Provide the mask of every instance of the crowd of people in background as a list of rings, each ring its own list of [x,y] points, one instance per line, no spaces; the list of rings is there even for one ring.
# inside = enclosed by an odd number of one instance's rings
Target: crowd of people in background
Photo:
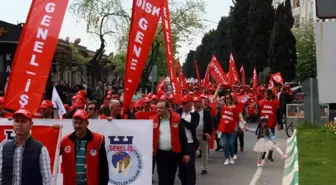
[[[153,119],[153,172],[157,169],[159,185],[173,185],[177,173],[182,185],[196,185],[196,169],[195,164],[198,150],[201,161],[201,174],[206,175],[209,169],[208,165],[210,150],[213,149],[217,151],[223,150],[224,166],[234,165],[238,155],[238,151],[244,152],[244,132],[250,131],[256,133],[258,141],[253,149],[258,153],[257,167],[262,166],[265,158],[273,162],[273,149],[279,152],[282,158],[287,158],[276,145],[275,134],[276,128],[281,129],[286,106],[294,99],[289,85],[280,85],[271,90],[262,85],[253,89],[249,85],[228,87],[224,85],[214,85],[206,89],[194,85],[187,89],[183,89],[183,96],[179,104],[174,104],[175,100],[172,94],[167,93],[164,87],[159,87],[156,93],[138,93],[134,95],[132,104],[126,111],[126,119]],[[111,86],[105,87],[101,81],[91,93],[84,83],[75,89],[71,88],[61,80],[56,86],[67,113],[63,115],[63,119],[73,119],[74,133],[65,137],[67,142],[86,151],[92,139],[98,142],[102,140],[101,135],[91,132],[87,127],[90,119],[122,119],[122,108],[123,92]],[[36,114],[31,115],[21,109],[13,114],[3,109],[3,98],[0,98],[0,109],[2,117],[14,117],[14,123],[30,123],[32,118],[51,119],[56,119],[53,105],[50,99],[50,89],[47,88],[44,98]],[[102,172],[107,167],[89,166],[85,169],[76,168],[77,171],[68,171],[64,178],[69,182],[80,184],[95,184],[87,181],[97,182],[99,178],[103,179],[102,184],[107,184],[106,172]],[[89,173],[78,175],[85,170],[90,171],[94,174],[96,169],[100,169],[100,173],[91,178]],[[259,122],[257,129],[249,128],[247,122]],[[74,165],[85,165],[86,161],[70,161]],[[85,152],[76,155],[85,156]],[[77,178],[71,178],[75,173]],[[68,101],[68,96],[72,97]]]

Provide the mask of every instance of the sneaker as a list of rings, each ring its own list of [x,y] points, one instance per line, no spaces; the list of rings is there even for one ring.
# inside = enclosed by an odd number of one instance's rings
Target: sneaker
[[[272,157],[268,157],[268,159],[270,162],[274,162],[274,159]]]
[[[258,161],[257,164],[258,167],[262,167],[263,166],[262,161]]]
[[[286,159],[288,156],[285,154],[283,154],[282,157],[282,159]]]
[[[224,167],[225,166],[229,165],[229,159],[226,159],[224,163]]]
[[[235,160],[237,160],[237,155],[234,155],[233,158]]]
[[[240,148],[240,152],[244,152],[244,148]]]
[[[234,164],[235,162],[233,158],[230,158],[229,162],[230,164]]]
[[[207,174],[207,170],[202,170],[201,173],[203,175]]]

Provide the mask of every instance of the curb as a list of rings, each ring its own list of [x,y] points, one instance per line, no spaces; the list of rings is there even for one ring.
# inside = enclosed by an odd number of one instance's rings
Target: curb
[[[282,185],[298,185],[299,183],[299,173],[298,154],[297,144],[296,133],[297,133],[296,129],[295,129],[292,136],[288,139],[287,138],[287,143],[286,150],[287,158],[285,161],[283,178],[282,183]]]

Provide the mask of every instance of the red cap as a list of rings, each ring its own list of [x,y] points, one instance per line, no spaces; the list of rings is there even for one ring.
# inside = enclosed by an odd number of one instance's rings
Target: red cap
[[[84,90],[79,90],[77,94],[85,97],[87,96],[87,92]]]
[[[49,108],[53,108],[53,105],[51,101],[49,100],[43,100],[40,106],[40,108],[44,109]]]
[[[20,109],[16,111],[13,115],[14,119],[15,117],[15,116],[19,115],[23,115],[25,117],[29,119],[32,119],[33,115],[32,113],[25,109]]]
[[[151,99],[156,100],[159,98],[155,95],[153,95],[152,94]]]
[[[193,96],[195,94],[193,92],[189,92],[188,94],[189,96]]]
[[[86,111],[81,109],[78,110],[74,113],[73,118],[80,118],[84,120],[87,120],[88,119],[88,115]]]
[[[84,97],[80,95],[77,95],[74,101],[75,101],[73,105],[73,106],[77,108],[80,107],[84,107],[85,103],[86,102]]]
[[[150,98],[154,95],[151,93],[150,93],[146,96],[149,98]]]
[[[182,103],[186,103],[191,102],[193,101],[192,97],[188,95],[185,95],[181,100]]]
[[[105,98],[106,100],[110,100],[111,99],[111,95],[107,95]]]
[[[107,93],[107,95],[112,95],[112,91],[110,89]]]
[[[77,97],[77,95],[76,95],[72,97],[72,101],[74,101]]]
[[[72,109],[71,108],[68,104],[64,104],[64,108],[68,111]]]
[[[151,102],[151,99],[148,97],[146,97],[142,99],[142,102],[147,103]]]
[[[204,94],[201,94],[200,97],[202,99],[208,99],[208,96]]]
[[[173,95],[171,93],[168,97],[168,100],[173,100]]]
[[[141,101],[137,101],[134,103],[134,107],[141,107],[142,106]]]
[[[193,102],[201,102],[202,100],[202,99],[198,97],[194,97]]]
[[[168,98],[164,95],[163,94],[160,98],[160,100],[162,100],[166,101],[167,99]]]

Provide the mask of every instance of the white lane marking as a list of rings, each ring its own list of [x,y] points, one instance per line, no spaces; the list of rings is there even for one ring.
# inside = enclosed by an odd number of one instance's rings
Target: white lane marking
[[[263,167],[258,167],[249,185],[256,185],[256,184],[258,181],[262,173],[263,169]]]

